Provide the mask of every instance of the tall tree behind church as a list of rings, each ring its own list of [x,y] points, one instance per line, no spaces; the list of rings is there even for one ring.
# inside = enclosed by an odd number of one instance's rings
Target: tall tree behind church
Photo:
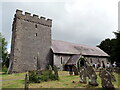
[[[115,61],[120,63],[120,31],[116,31],[118,32],[114,32],[115,36],[116,37],[112,39],[108,39],[110,38],[104,40],[100,43],[101,44],[97,46],[100,48],[108,54],[110,55],[110,56],[109,60],[113,63]]]

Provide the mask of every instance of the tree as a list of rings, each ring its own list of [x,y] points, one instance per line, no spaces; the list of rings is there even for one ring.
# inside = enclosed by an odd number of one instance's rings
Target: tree
[[[9,64],[8,58],[7,45],[7,43],[5,39],[0,32],[0,60],[2,60],[2,66],[4,66],[8,67],[8,62]]]
[[[116,39],[108,39],[110,38],[103,40],[100,44],[99,46],[98,44],[98,47],[108,54],[109,56],[110,54],[110,56],[109,60],[113,63],[115,60],[115,51],[116,43]]]
[[[110,59],[112,63],[115,61],[120,63],[120,31],[117,32],[114,32],[114,33],[116,37],[117,38],[112,39],[108,39],[110,38],[104,40],[100,43],[101,44],[97,46],[100,48],[105,52],[110,55],[109,61]]]
[[[108,37],[108,39],[106,39],[100,43],[101,44],[97,46],[100,48],[108,54],[112,53],[111,52],[112,46],[111,45],[111,41]]]
[[[116,61],[120,63],[120,31],[116,31],[118,32],[114,32],[114,33],[116,37],[116,44],[115,51],[116,51],[115,55],[116,57]]]

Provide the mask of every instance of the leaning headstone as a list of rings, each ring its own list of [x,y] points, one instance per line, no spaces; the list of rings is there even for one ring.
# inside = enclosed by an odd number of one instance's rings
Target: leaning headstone
[[[78,70],[76,66],[74,64],[73,69],[74,75],[78,75]]]
[[[117,67],[113,67],[113,72],[116,72],[117,74]]]
[[[86,81],[87,76],[85,67],[83,66],[84,67],[80,67],[80,83],[87,83],[87,79]]]
[[[27,74],[25,76],[25,86],[24,90],[28,90],[28,86],[29,82]]]
[[[110,68],[106,68],[106,70],[110,73],[114,72],[113,71],[112,67]]]
[[[101,69],[99,74],[102,82],[102,86],[103,88],[107,88],[114,89],[114,87],[112,83],[112,80],[111,75],[107,70],[103,69]]]
[[[53,68],[56,79],[57,80],[59,80],[58,71],[57,67],[54,65]]]
[[[73,75],[73,66],[71,64],[69,67],[69,75]]]
[[[98,86],[97,80],[97,76],[92,66],[87,66],[86,69],[87,75],[89,79],[89,84],[93,86]]]
[[[50,65],[48,65],[48,69],[50,73],[51,75],[52,73],[52,66]]]
[[[115,82],[116,80],[114,75],[113,74],[113,68],[112,67],[110,68],[106,68],[107,71],[111,74],[111,78],[112,82]]]

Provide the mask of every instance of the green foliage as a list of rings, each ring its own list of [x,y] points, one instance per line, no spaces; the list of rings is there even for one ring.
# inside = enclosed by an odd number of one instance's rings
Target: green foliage
[[[4,66],[8,67],[9,59],[8,53],[7,50],[7,43],[5,39],[0,32],[0,59],[2,59],[3,60],[2,65],[3,66]]]
[[[58,82],[58,80],[45,82],[37,83],[30,83],[29,86],[30,90],[32,88],[43,88],[41,89],[48,88],[67,88],[65,89],[70,88],[86,88],[87,86],[87,84],[83,84],[79,83],[79,75],[75,76],[74,75],[70,76],[67,71],[59,71],[59,75],[60,79]],[[20,88],[24,88],[25,81],[24,80],[23,75],[24,77],[26,73],[18,73],[14,74],[2,74],[0,75],[2,78],[0,79],[2,82],[2,84],[0,84],[0,87],[4,88],[2,89],[6,88],[10,88],[12,90],[12,88],[17,88],[15,89]],[[117,81],[118,82],[113,82],[113,83],[116,89],[117,87],[118,89],[118,84],[120,87],[120,79],[117,78],[120,78],[120,75],[116,74],[118,73],[112,73],[114,74]],[[96,73],[98,76],[97,81],[99,84],[100,85],[94,88],[91,87],[91,90],[94,89],[92,90],[99,88],[101,88],[101,79],[98,74],[99,74],[98,72]],[[75,81],[75,83],[71,83],[74,81]],[[90,89],[88,88],[87,88],[88,90]]]
[[[104,40],[100,43],[101,44],[97,46],[100,48],[109,55],[110,55],[110,58],[109,58],[113,63],[115,59],[115,53],[116,53],[115,49],[116,45],[116,39],[106,39]]]
[[[116,45],[115,49],[116,53],[115,54],[116,58],[116,62],[119,62],[120,64],[120,31],[116,32],[113,33],[116,35]]]
[[[37,71],[29,71],[29,81],[32,82],[39,83],[40,81],[40,80],[37,73],[35,72]]]
[[[52,73],[52,74],[49,75],[50,79],[53,80],[58,80],[58,76],[56,76],[56,75]]]
[[[5,66],[2,67],[2,72],[6,72],[5,73],[7,72],[7,67]]]
[[[50,65],[48,65],[48,70],[52,70],[52,66]]]
[[[50,80],[50,76],[52,73],[48,70],[44,71],[42,71],[42,73],[39,78],[42,80],[40,81],[46,81]]]
[[[114,61],[119,62],[120,62],[119,58],[120,60],[120,31],[117,32],[114,32],[114,33],[116,37],[117,38],[112,39],[108,39],[110,38],[104,40],[100,43],[101,44],[97,46],[100,48],[108,54],[110,55],[110,58],[109,58],[113,64]]]
[[[58,80],[59,78],[58,73],[57,76],[55,72],[54,74],[51,70],[45,70],[43,71],[29,71],[29,81],[34,83],[38,83],[50,80]]]

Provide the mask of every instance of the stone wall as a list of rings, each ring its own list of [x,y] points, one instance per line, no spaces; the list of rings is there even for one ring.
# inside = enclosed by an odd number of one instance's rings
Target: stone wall
[[[31,14],[27,12],[24,13],[26,14],[22,14],[22,11],[18,10],[16,10],[16,12],[15,17],[13,22],[12,37],[11,55],[12,65],[10,70],[12,71],[10,72],[23,72],[31,70],[42,69],[40,70],[46,69],[46,66],[51,62],[49,62],[51,58],[50,50],[51,44],[51,33],[52,21],[51,19],[47,19],[47,21],[44,17],[40,17],[39,19],[38,15],[33,14],[33,16],[31,16]]]
[[[102,60],[104,62],[105,66],[107,66],[108,60],[108,58],[104,57],[94,57],[90,56],[92,57],[88,56],[90,57],[86,57],[90,64],[92,65],[96,63],[97,64],[103,65],[102,64]]]
[[[71,56],[72,55],[67,54],[63,55],[65,54],[54,54],[54,65],[56,65],[57,66],[59,70],[63,70],[63,65],[67,63],[67,62]]]
[[[59,70],[63,70],[63,64],[66,64],[72,55],[73,54],[55,54],[54,52],[53,57],[53,61],[54,65],[56,65],[57,66]],[[104,63],[106,67],[107,65],[108,59],[105,57],[100,57],[88,56],[84,56],[91,65],[93,66],[93,64],[96,64],[94,63],[102,65],[102,60]],[[77,61],[76,64],[77,66]]]

